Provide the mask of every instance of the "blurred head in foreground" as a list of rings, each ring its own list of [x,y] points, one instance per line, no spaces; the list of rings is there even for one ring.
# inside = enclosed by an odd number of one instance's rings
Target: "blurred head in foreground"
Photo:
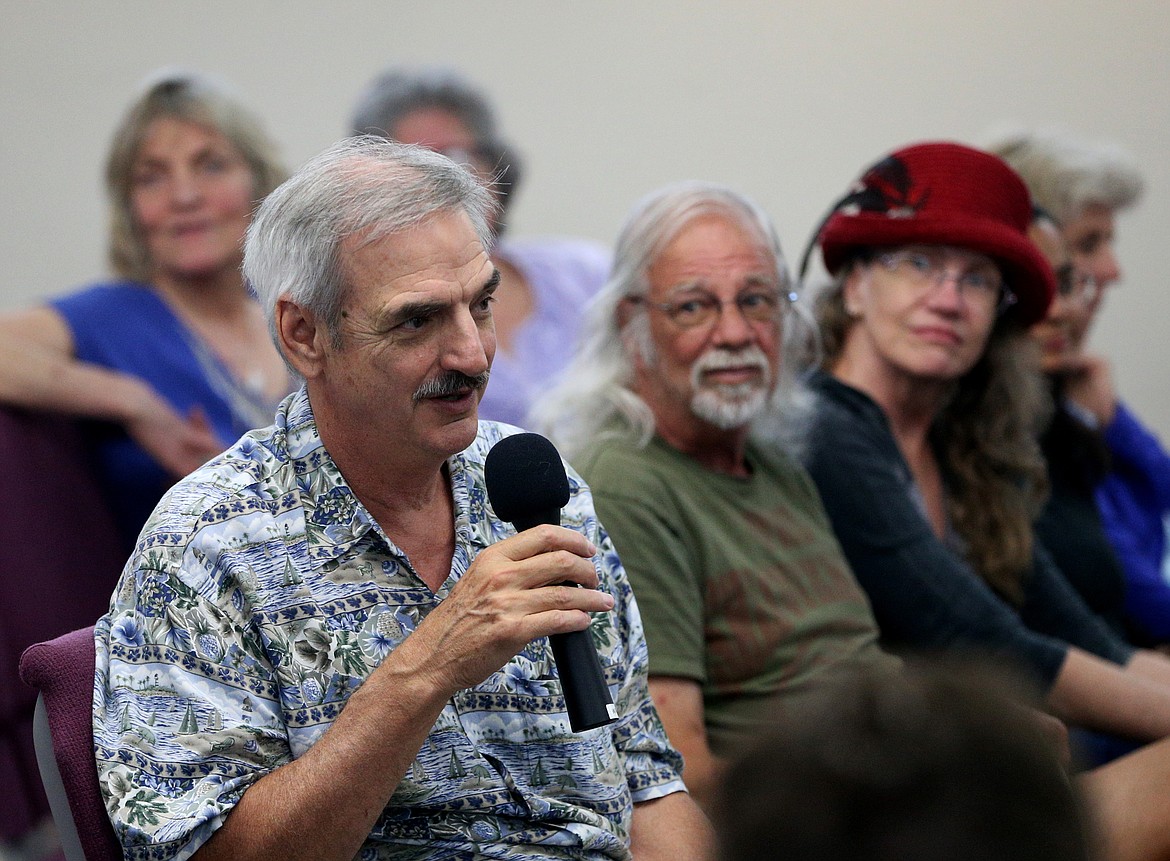
[[[765,857],[863,861],[1066,861],[1083,861],[1089,857],[1082,809],[1051,737],[1008,683],[979,670],[951,666],[947,670],[915,668],[900,676],[851,676],[832,686],[809,708],[788,715],[732,768],[725,783],[717,817],[726,861],[746,861]]]

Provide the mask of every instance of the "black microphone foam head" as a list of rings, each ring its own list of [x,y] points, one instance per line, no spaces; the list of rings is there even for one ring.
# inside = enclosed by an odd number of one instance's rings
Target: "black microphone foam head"
[[[489,501],[497,516],[507,522],[525,521],[535,515],[550,511],[557,512],[568,502],[570,495],[569,483],[559,453],[549,440],[537,433],[521,433],[506,437],[494,445],[488,454],[485,463],[485,480]]]

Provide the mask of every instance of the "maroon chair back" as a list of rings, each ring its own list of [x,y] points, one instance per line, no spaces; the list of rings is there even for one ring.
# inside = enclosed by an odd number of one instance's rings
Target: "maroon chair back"
[[[26,684],[39,691],[47,714],[54,757],[63,785],[69,811],[87,861],[117,861],[124,856],[106,812],[100,792],[93,741],[92,717],[95,664],[94,627],[90,626],[29,647],[20,659],[20,675]]]
[[[0,839],[17,842],[49,812],[33,752],[32,726],[36,694],[20,682],[17,669],[20,655],[28,646],[95,622],[106,610],[124,559],[113,520],[90,469],[79,425],[61,417],[0,407],[0,475],[4,476],[4,506],[0,518],[0,786],[7,790],[0,806]]]

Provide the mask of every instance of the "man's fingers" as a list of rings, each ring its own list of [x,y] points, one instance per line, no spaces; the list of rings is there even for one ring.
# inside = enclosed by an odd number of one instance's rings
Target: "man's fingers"
[[[547,601],[550,609],[577,609],[588,613],[599,612],[608,612],[614,605],[613,597],[596,589],[580,588],[562,583],[543,587],[537,590],[533,590],[534,594]]]
[[[542,632],[541,636],[570,633],[587,629],[591,620],[589,614],[581,611],[565,610],[550,610],[531,616],[530,621],[534,627]]]
[[[522,589],[535,589],[568,581],[593,590],[599,583],[596,569],[589,558],[584,558],[566,550],[554,550],[519,560],[508,560],[495,571],[494,576],[509,585]]]
[[[607,612],[614,607],[613,597],[595,590],[559,585],[532,590],[527,595],[527,612],[522,621],[525,629],[524,638],[527,642],[540,636],[584,630],[590,625],[592,613]]]
[[[542,524],[497,543],[493,547],[497,548],[509,558],[516,561],[558,550],[564,550],[584,558],[590,558],[596,554],[596,548],[584,535],[561,526]]]

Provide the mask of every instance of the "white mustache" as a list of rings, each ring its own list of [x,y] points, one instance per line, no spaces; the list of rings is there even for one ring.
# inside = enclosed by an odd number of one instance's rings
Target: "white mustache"
[[[697,383],[701,374],[711,371],[724,369],[730,367],[751,367],[760,370],[764,376],[765,381],[770,380],[771,370],[766,356],[758,346],[752,345],[736,351],[719,348],[713,348],[698,358],[692,367],[692,375]]]

